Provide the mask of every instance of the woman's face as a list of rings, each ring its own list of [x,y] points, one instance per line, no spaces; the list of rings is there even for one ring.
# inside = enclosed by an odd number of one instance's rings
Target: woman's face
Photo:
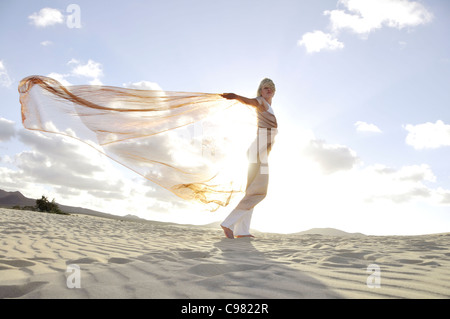
[[[267,86],[263,86],[261,90],[261,94],[264,99],[268,100],[272,99],[275,93],[275,92],[271,87]]]

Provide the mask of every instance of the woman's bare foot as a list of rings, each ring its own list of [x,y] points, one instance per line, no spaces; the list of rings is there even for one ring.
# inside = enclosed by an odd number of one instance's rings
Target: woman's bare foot
[[[226,237],[230,239],[234,239],[234,235],[232,230],[228,228],[221,225],[221,226],[224,231]]]
[[[248,237],[252,238],[256,237],[250,234],[248,235],[237,235],[236,238],[243,238]]]

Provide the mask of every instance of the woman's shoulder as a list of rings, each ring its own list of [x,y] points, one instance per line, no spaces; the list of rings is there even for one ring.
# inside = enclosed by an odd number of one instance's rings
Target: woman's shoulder
[[[259,104],[260,107],[258,107],[259,110],[263,112],[268,111],[270,109],[270,105],[269,104],[262,96],[258,96],[256,99]]]

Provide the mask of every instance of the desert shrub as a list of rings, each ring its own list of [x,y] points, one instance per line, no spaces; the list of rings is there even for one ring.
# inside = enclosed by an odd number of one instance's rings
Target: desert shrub
[[[51,213],[58,214],[65,214],[65,213],[61,211],[59,207],[56,203],[54,199],[51,202],[43,195],[41,198],[36,200],[36,208],[38,211]]]

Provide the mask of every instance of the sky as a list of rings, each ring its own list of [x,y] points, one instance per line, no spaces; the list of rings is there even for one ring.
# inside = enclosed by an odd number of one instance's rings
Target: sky
[[[328,227],[371,235],[415,235],[450,231],[450,41],[450,3],[446,0],[355,0],[205,1],[136,1],[15,1],[1,0],[0,9],[0,190],[21,191],[26,197],[39,198],[44,195],[62,204],[85,207],[118,215],[132,214],[146,219],[192,224],[204,224],[223,220],[233,207],[210,213],[197,211],[175,196],[74,140],[32,132],[22,128],[18,88],[21,78],[36,74],[53,77],[65,85],[90,84],[174,91],[217,93],[232,92],[249,97],[255,97],[257,86],[267,76],[274,81],[277,89],[272,106],[278,120],[279,133],[269,159],[270,167],[269,193],[253,213],[252,228],[263,231],[285,233]]]

